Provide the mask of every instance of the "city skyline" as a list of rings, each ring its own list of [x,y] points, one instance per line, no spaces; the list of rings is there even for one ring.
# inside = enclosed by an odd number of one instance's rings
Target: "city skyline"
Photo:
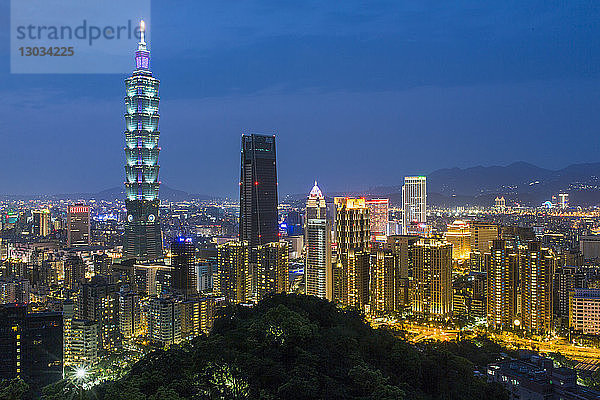
[[[329,192],[355,189],[352,182],[364,182],[365,187],[398,183],[402,175],[425,174],[439,168],[505,164],[521,160],[554,169],[576,162],[598,162],[594,134],[599,121],[593,106],[598,101],[598,26],[590,22],[599,15],[596,7],[574,2],[558,7],[543,4],[496,7],[484,5],[471,14],[466,3],[452,9],[385,4],[376,10],[367,10],[352,2],[342,14],[323,4],[309,10],[290,5],[268,14],[260,0],[240,8],[219,4],[206,4],[198,21],[198,5],[190,4],[190,14],[172,18],[175,11],[158,3],[153,10],[166,18],[152,18],[153,52],[159,56],[155,64],[170,89],[163,95],[164,129],[171,134],[160,140],[169,151],[160,160],[166,171],[162,180],[170,187],[201,194],[232,195],[236,190],[237,153],[212,150],[234,148],[242,133],[276,134],[280,145],[279,171],[282,193],[303,193],[316,177]],[[115,75],[43,76],[9,75],[3,72],[2,130],[8,167],[0,171],[6,194],[95,192],[120,185],[118,155],[108,151],[119,144],[121,126],[118,104],[122,94]],[[295,154],[314,140],[323,143],[306,154],[311,168],[297,172]],[[355,164],[341,168],[344,154],[362,154]],[[216,172],[210,179],[200,174],[190,183],[190,175],[200,167]],[[192,82],[179,78],[198,68],[197,79]],[[376,141],[364,151],[359,143],[367,137]],[[61,165],[51,160],[65,154],[73,155]],[[227,65],[245,65],[234,75]],[[185,37],[196,51],[191,53],[180,38]],[[31,138],[26,148],[20,139],[24,134]],[[86,126],[85,135],[69,126]],[[414,152],[409,149],[425,146],[426,152]],[[91,148],[94,152],[77,152],[81,148]],[[459,15],[460,27],[451,22]],[[168,20],[178,21],[176,31]],[[334,143],[338,151],[328,154]],[[522,146],[510,146],[517,139]],[[336,144],[338,137],[348,139]],[[195,18],[197,23],[184,23]]]

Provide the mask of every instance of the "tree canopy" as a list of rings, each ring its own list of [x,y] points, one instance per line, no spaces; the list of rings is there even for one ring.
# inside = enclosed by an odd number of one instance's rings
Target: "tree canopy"
[[[126,400],[149,399],[353,399],[484,399],[489,400],[509,398],[500,386],[487,383],[473,374],[475,364],[452,351],[462,346],[445,346],[426,344],[417,347],[396,337],[388,330],[371,328],[358,312],[340,309],[331,303],[314,297],[281,294],[268,297],[253,308],[240,306],[227,308],[217,320],[210,335],[198,337],[191,342],[152,352],[134,365],[129,373],[119,380],[96,387],[93,393],[86,393],[87,398]],[[477,346],[469,346],[470,353],[476,352]],[[470,354],[472,358],[478,360],[477,354]]]

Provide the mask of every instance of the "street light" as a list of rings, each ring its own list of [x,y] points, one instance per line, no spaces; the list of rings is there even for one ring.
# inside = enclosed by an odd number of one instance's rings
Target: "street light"
[[[75,372],[75,375],[78,380],[82,380],[86,377],[87,373],[87,371],[85,367],[78,367]]]

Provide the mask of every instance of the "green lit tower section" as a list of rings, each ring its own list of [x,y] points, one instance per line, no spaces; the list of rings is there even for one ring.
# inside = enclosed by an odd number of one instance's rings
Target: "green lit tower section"
[[[125,79],[126,93],[125,101],[126,109],[125,116],[126,128],[125,132],[126,176],[126,197],[127,219],[125,226],[123,249],[123,259],[135,259],[139,261],[157,260],[163,257],[162,236],[158,215],[159,209],[159,171],[158,158],[160,149],[158,145],[159,137],[159,80],[153,77],[150,67],[150,55],[146,45],[144,33],[145,26],[141,21],[141,37],[135,56],[136,67],[131,77]]]

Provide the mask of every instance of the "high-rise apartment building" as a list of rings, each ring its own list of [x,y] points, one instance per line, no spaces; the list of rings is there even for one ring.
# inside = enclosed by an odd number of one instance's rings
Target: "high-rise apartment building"
[[[527,248],[523,249],[521,261],[522,323],[523,327],[531,331],[542,334],[550,333],[552,329],[553,315],[553,300],[552,281],[557,259],[553,252],[546,248],[541,247],[540,242],[532,241],[527,244]]]
[[[425,176],[404,177],[404,184],[402,188],[403,216],[403,234],[407,234],[411,233],[411,225],[426,224],[426,205],[427,201],[426,178]]]
[[[499,239],[499,225],[474,221],[476,222],[470,222],[470,248],[472,252],[478,252],[481,254],[489,253],[492,246],[492,242],[497,239]]]
[[[253,295],[255,301],[259,301],[267,295],[273,293],[287,293],[289,286],[289,276],[288,247],[285,241],[268,243],[257,247],[256,282],[253,286],[257,289]]]
[[[64,269],[64,282],[65,288],[72,290],[76,289],[85,282],[86,269],[86,265],[83,260],[80,256],[74,253],[69,253],[63,263]]]
[[[126,128],[125,132],[126,176],[126,204],[127,212],[123,248],[123,259],[133,259],[144,261],[160,259],[163,255],[162,236],[159,220],[159,169],[158,160],[160,149],[159,144],[159,80],[154,77],[150,69],[150,55],[144,37],[144,30],[142,25],[140,42],[135,53],[136,67],[131,77],[126,79],[125,116]]]
[[[505,240],[495,239],[492,243],[490,260],[487,273],[487,318],[488,324],[496,329],[509,328],[520,325],[520,321],[515,323],[517,317],[518,307],[518,294],[517,290],[519,282],[520,268],[520,258],[519,249],[507,243]]]
[[[327,208],[325,199],[316,182],[308,197],[306,206],[305,231],[306,258],[305,265],[306,294],[332,300],[333,292],[333,284],[331,258],[331,227],[327,215]]]
[[[356,257],[359,256],[359,262],[363,262],[359,253],[367,251],[370,237],[369,211],[363,198],[334,197],[335,213],[336,262],[333,271],[333,299],[343,305],[355,304],[363,298],[358,291],[358,287],[363,287],[361,280],[353,274],[361,270],[361,264],[356,265]],[[350,265],[351,252],[354,265]]]
[[[148,334],[151,340],[155,343],[162,346],[170,345],[180,343],[182,339],[182,302],[174,298],[152,298],[150,301],[150,306],[148,326]]]
[[[269,136],[253,134],[248,135],[244,134],[241,138],[240,204],[239,236],[241,241],[247,242],[251,248],[255,248],[259,245],[279,241],[278,232],[278,202],[277,181],[275,136]]]
[[[413,266],[413,275],[412,308],[413,312],[439,318],[444,318],[452,316],[452,245],[433,239],[422,239],[411,246],[411,255]]]
[[[389,245],[381,244],[375,246],[371,249],[370,258],[370,308],[371,312],[380,312],[386,314],[397,311],[399,303],[403,303],[396,297],[403,296],[398,275],[400,274],[400,270],[398,262],[399,258]]]
[[[96,321],[98,332],[98,349],[112,349],[121,346],[121,338],[119,320],[119,293],[117,284],[108,283],[104,277],[97,276],[93,278],[91,283],[82,284],[78,296],[77,319]]]
[[[140,298],[138,294],[134,292],[129,292],[121,291],[119,294],[119,330],[124,339],[131,339],[137,337],[141,332],[142,325],[141,324],[141,319]]]
[[[385,241],[385,237],[387,233],[389,203],[389,199],[373,199],[369,200],[366,200],[366,204],[369,209],[370,225],[370,233],[372,241],[378,240],[381,241]]]
[[[65,377],[74,370],[81,367],[90,367],[96,364],[98,360],[98,324],[94,321],[77,319],[74,302],[70,300],[66,300],[63,304],[63,377]]]
[[[388,237],[387,244],[397,258],[396,287],[396,309],[401,310],[402,308],[411,305],[412,289],[414,281],[412,273],[413,271],[412,248],[420,239],[418,236],[402,235],[392,235]]]
[[[469,224],[464,221],[458,220],[448,225],[445,235],[446,241],[452,244],[452,256],[454,260],[459,260],[463,261],[469,259],[471,251],[471,232]]]
[[[217,273],[213,281],[213,288],[216,295],[225,297],[226,301],[233,304],[243,303],[249,301],[251,297],[250,277],[248,272],[249,258],[249,248],[246,242],[230,241],[218,246],[217,251]]]
[[[69,247],[82,246],[86,246],[91,244],[90,212],[90,207],[82,204],[76,204],[76,205],[68,207],[67,224],[67,241]]]
[[[171,247],[171,265],[173,269],[173,290],[186,296],[192,296],[197,293],[197,276],[196,271],[195,248],[192,238],[179,237],[172,242]]]
[[[556,269],[554,276],[553,290],[554,292],[554,312],[557,317],[569,320],[569,293],[576,288],[586,288],[586,276],[581,268],[574,266],[564,266]]]
[[[51,231],[50,216],[50,212],[47,208],[42,210],[35,210],[32,212],[33,218],[33,228],[32,233],[36,236],[44,237],[49,235]]]
[[[592,335],[596,335],[600,334],[600,289],[585,289],[580,288],[569,291],[569,325],[571,329],[577,333]]]

